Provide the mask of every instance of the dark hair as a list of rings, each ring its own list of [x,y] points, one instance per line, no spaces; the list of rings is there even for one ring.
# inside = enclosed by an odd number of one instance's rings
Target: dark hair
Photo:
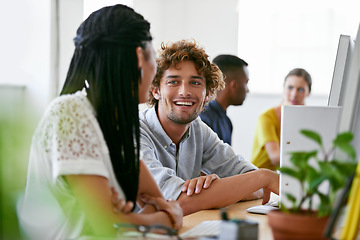
[[[309,88],[309,92],[311,92],[312,79],[310,74],[305,70],[301,68],[295,68],[288,73],[285,78],[284,83],[285,85],[286,79],[290,76],[294,76],[303,77],[304,79],[307,83]]]
[[[208,56],[205,52],[205,50],[198,45],[195,41],[182,40],[175,42],[171,42],[165,45],[163,42],[161,45],[161,49],[159,52],[157,60],[157,69],[156,74],[152,82],[149,96],[148,105],[153,106],[159,101],[152,96],[152,89],[160,87],[160,81],[165,71],[171,67],[171,66],[175,66],[179,63],[183,61],[192,61],[195,65],[197,71],[205,77],[206,83],[206,88],[209,92],[209,100],[214,99],[216,95],[216,91],[224,88],[225,84],[223,79],[223,75],[219,68],[208,60]],[[208,102],[207,100],[204,105]]]
[[[77,35],[74,40],[75,44],[75,50],[61,95],[73,93],[82,89],[88,84],[87,91],[87,96],[96,111],[96,116],[108,147],[113,168],[117,179],[125,194],[127,201],[136,201],[139,179],[139,150],[140,146],[139,139],[138,94],[138,83],[140,75],[137,63],[136,47],[145,48],[146,42],[152,40],[150,33],[150,24],[143,17],[127,6],[118,4],[113,6],[103,8],[92,13],[80,26],[77,31]]]
[[[234,55],[226,54],[221,54],[223,55],[218,55],[218,56],[214,58],[212,62],[216,64],[221,70],[224,73],[230,71],[231,71],[235,68],[243,68],[244,66],[248,66],[248,63],[246,62],[242,59]]]

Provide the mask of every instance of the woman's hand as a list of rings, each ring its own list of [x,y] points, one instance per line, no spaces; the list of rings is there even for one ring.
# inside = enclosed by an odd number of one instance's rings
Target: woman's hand
[[[203,188],[205,189],[209,187],[213,181],[219,179],[219,176],[215,174],[210,174],[212,175],[207,175],[187,180],[186,181],[183,185],[182,190],[182,192],[186,192],[188,196],[191,196],[195,191],[195,194],[199,194]]]
[[[125,203],[125,201],[124,199],[120,199],[117,192],[115,191],[114,187],[111,187],[111,198],[113,206],[113,210],[116,214],[121,212],[121,213],[125,214],[129,214],[133,208],[134,204],[132,201],[129,201]]]
[[[183,220],[183,213],[182,209],[177,201],[173,200],[166,200],[160,197],[152,197],[146,194],[140,194],[140,196],[141,200],[148,204],[152,204],[156,209],[158,211],[162,211],[166,212],[169,216],[170,221],[174,228],[178,230],[181,228]]]

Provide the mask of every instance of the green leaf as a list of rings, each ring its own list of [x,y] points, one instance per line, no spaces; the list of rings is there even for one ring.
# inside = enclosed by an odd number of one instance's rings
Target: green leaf
[[[324,194],[320,192],[318,192],[318,195],[320,199],[320,202],[324,204],[330,204],[330,198],[329,196]]]
[[[333,143],[336,147],[338,144],[349,143],[353,140],[353,134],[350,132],[342,132],[344,133],[339,133],[333,141]]]
[[[308,164],[309,159],[310,159],[317,156],[317,150],[313,150],[315,151],[302,151],[290,152],[290,160],[294,166],[300,169],[305,169]]]
[[[329,177],[336,177],[340,179],[344,177],[343,176],[336,166],[333,164],[329,162],[318,162],[319,166],[321,169],[321,173],[326,176]]]
[[[296,204],[296,197],[295,197],[291,194],[290,193],[286,193],[286,196],[289,201],[293,204]]]
[[[326,177],[326,179],[328,179],[330,184],[330,188],[334,190],[332,191],[336,191],[339,189],[344,186],[346,178],[341,173],[337,167],[332,164],[331,164],[328,162],[319,162],[319,167],[320,165],[322,175]]]
[[[287,167],[281,167],[277,170],[284,174],[288,175],[301,181],[302,177],[301,172],[299,172],[291,168]]]
[[[320,173],[316,171],[316,169],[309,165],[310,166],[307,166],[305,174],[305,179],[308,185],[307,194],[313,194],[314,192],[314,190],[316,190],[318,185],[317,183],[319,178],[321,178],[321,174]]]
[[[320,203],[318,209],[318,215],[319,217],[328,216],[330,215],[332,210],[330,197],[327,195],[323,194],[319,192],[318,194],[320,198]]]
[[[318,215],[316,216],[321,217],[329,216],[330,215],[332,210],[331,206],[319,204],[318,211]]]
[[[280,205],[280,210],[285,213],[290,213],[290,210],[283,205],[285,204],[281,204],[281,201],[280,203],[279,207]]]
[[[357,162],[347,162],[336,160],[334,160],[328,163],[332,165],[344,176],[347,177],[351,176],[355,173],[357,165]]]
[[[349,156],[350,156],[352,160],[355,160],[356,156],[356,152],[354,148],[350,143],[345,142],[343,143],[338,143],[336,146],[344,152]]]
[[[317,133],[311,130],[308,130],[304,129],[300,131],[300,133],[316,142],[317,144],[318,142],[319,146],[322,146],[322,140],[321,136]]]
[[[319,175],[316,179],[314,179],[310,182],[309,183],[308,189],[309,188],[308,192],[310,193],[314,193],[316,192],[318,187],[323,181],[327,179],[327,177],[323,175]]]
[[[297,202],[296,197],[289,193],[287,193],[285,194],[287,198],[292,204],[292,211],[295,212],[296,212],[297,207],[296,200]]]

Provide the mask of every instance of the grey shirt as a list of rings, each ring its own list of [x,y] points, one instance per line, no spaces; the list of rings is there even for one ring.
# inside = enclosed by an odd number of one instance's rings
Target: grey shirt
[[[193,121],[181,140],[178,149],[165,132],[159,121],[154,107],[139,113],[140,123],[140,135],[141,149],[144,161],[147,165],[166,199],[177,199],[181,192],[181,188],[185,180],[199,177],[201,171],[207,174],[215,173],[221,178],[243,173],[252,170],[257,169],[254,165],[247,161],[245,161],[241,155],[236,155],[231,146],[219,139],[216,133],[198,118]]]

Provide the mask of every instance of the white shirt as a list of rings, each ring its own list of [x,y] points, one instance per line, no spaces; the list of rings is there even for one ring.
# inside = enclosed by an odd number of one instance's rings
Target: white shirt
[[[86,224],[84,220],[84,214],[63,176],[70,174],[79,174],[104,176],[119,194],[120,199],[125,197],[115,177],[106,143],[99,125],[95,116],[95,112],[85,93],[80,91],[74,94],[64,95],[57,98],[51,103],[44,115],[33,137],[30,155],[26,189],[23,198],[18,207],[18,213],[20,224],[27,235],[32,239],[74,239],[80,236]]]

